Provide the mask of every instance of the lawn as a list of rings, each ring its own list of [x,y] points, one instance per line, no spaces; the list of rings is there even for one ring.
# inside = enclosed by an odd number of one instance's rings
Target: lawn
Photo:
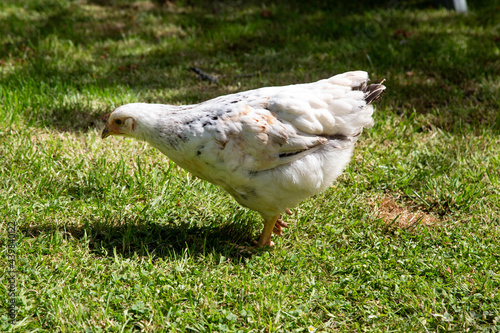
[[[360,332],[500,332],[500,4],[496,1],[475,1],[467,15],[432,7],[426,1],[345,3],[232,1],[10,0],[0,2],[0,300],[0,331],[19,332]],[[261,229],[260,215],[242,208],[222,190],[188,174],[145,143],[114,137],[101,141],[102,116],[122,104],[137,101],[176,104],[197,103],[216,96],[266,86],[310,82],[353,69],[367,70],[375,82],[385,78],[387,91],[376,104],[375,126],[363,133],[349,167],[329,190],[300,204],[286,220],[291,226],[273,248],[251,252],[240,249],[253,243]],[[12,327],[9,315],[10,263],[15,265],[17,323]],[[217,78],[217,83],[201,80],[189,68],[194,66]],[[16,236],[15,259],[10,256],[12,236]],[[16,224],[15,234],[8,229]]]

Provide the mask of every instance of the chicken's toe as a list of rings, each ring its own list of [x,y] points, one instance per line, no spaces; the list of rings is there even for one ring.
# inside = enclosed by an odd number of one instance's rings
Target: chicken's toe
[[[280,218],[278,218],[275,225],[278,226],[282,227],[283,228],[287,228],[290,226]]]
[[[273,229],[273,233],[281,237],[283,236],[282,228],[281,226],[276,224]]]
[[[275,245],[276,244],[272,241],[268,241],[270,242],[266,244],[260,244],[260,242],[256,240],[255,240],[252,242],[254,246],[254,248],[258,248],[256,249],[263,247],[261,246],[265,246],[274,247]]]
[[[283,236],[282,228],[287,228],[289,227],[287,223],[282,220],[280,215],[280,217],[276,220],[273,230],[273,233],[281,237]]]

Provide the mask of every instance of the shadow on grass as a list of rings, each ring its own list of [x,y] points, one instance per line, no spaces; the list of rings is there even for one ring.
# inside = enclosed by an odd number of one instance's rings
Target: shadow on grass
[[[81,105],[72,105],[70,106],[64,106],[52,108],[50,115],[52,126],[58,130],[63,132],[86,131],[95,127],[103,127],[104,122],[101,118],[103,114],[107,114],[105,109],[102,114],[93,112],[91,108],[87,108]]]
[[[94,221],[85,226],[59,226],[51,225],[19,227],[25,237],[37,237],[43,234],[59,233],[64,237],[81,241],[86,241],[91,252],[98,256],[114,256],[115,252],[125,258],[148,256],[155,258],[177,258],[187,252],[194,257],[211,253],[229,258],[235,262],[244,257],[249,257],[255,253],[248,250],[252,245],[254,238],[250,232],[253,228],[239,221],[229,224],[218,225],[194,226],[187,222],[160,224],[150,223],[146,221],[125,221],[116,225],[111,225],[97,221]]]

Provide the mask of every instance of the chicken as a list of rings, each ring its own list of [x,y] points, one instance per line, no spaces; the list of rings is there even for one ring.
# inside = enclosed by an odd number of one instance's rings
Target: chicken
[[[368,84],[368,74],[363,71],[352,71],[312,83],[275,87],[268,87],[222,96],[197,104],[183,106],[137,103],[122,105],[108,115],[102,138],[112,135],[122,135],[146,141],[166,155],[178,165],[198,177],[221,187],[243,206],[260,213],[264,221],[264,228],[258,241],[257,246],[274,246],[271,237],[273,232],[280,235],[287,224],[281,220],[281,215],[304,200],[327,189],[342,172],[350,160],[355,144],[363,129],[373,125],[373,108],[371,104],[386,88],[381,84]]]

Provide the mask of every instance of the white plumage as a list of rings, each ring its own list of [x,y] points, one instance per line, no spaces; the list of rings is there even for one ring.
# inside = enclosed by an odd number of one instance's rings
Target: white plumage
[[[312,83],[277,87],[268,87],[219,97],[199,104],[182,106],[137,103],[121,106],[109,115],[102,137],[110,135],[124,135],[147,141],[180,166],[198,177],[220,186],[233,196],[241,205],[259,212],[264,220],[264,229],[258,245],[272,245],[271,238],[272,231],[281,235],[281,227],[288,227],[280,218],[280,214],[309,197],[325,190],[341,173],[349,161],[356,141],[363,128],[373,126],[371,102],[386,88],[381,84],[367,85],[369,75],[361,70],[338,75]]]

